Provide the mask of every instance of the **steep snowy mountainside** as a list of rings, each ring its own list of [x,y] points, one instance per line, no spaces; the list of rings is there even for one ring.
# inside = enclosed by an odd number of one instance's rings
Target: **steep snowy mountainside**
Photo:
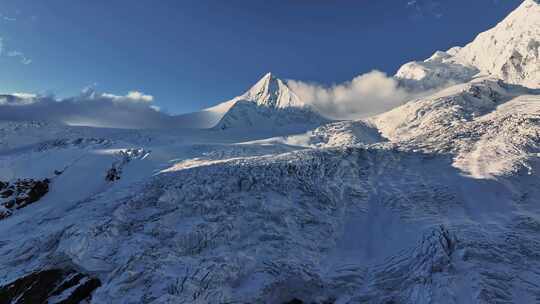
[[[208,129],[213,128],[217,130],[233,129],[266,130],[282,129],[286,134],[288,126],[291,132],[302,132],[311,127],[315,127],[329,121],[321,116],[314,108],[300,99],[283,80],[276,78],[272,73],[268,73],[262,78],[245,93],[233,99],[198,112],[180,115],[175,117],[178,125],[190,128],[201,129]]]
[[[455,165],[476,177],[486,177],[516,173],[523,169],[531,174],[528,163],[535,160],[540,150],[539,140],[540,136],[540,92],[536,89],[529,89],[514,85],[508,85],[500,80],[485,78],[479,78],[469,83],[457,85],[446,89],[429,97],[413,101],[372,119],[373,123],[380,129],[383,135],[401,146],[414,147],[437,153],[451,153],[456,155]]]
[[[444,52],[439,51],[426,61],[408,63],[399,69],[396,75],[405,85],[424,88],[432,88],[454,83],[461,83],[469,81],[475,74],[488,75],[501,79],[508,83],[518,84],[532,88],[540,88],[540,3],[535,0],[525,0],[520,6],[505,19],[495,27],[478,35],[475,40],[463,48],[457,47]]]
[[[222,130],[234,128],[243,128],[248,130],[265,129],[277,129],[289,127],[293,129],[300,130],[314,127],[330,121],[323,117],[311,106],[302,101],[283,81],[268,73],[248,91],[244,94],[234,99],[234,104],[224,115],[215,128]]]
[[[465,145],[456,158],[455,165],[477,178],[493,178],[502,174],[506,175],[519,174],[537,175],[538,173],[532,163],[540,160],[540,94],[534,95],[521,95],[503,104],[499,105],[495,111],[476,119],[470,123],[464,125],[461,134],[476,133],[478,137],[471,145]]]
[[[216,130],[242,129],[247,132],[261,130],[274,130],[281,133],[281,129],[286,134],[290,134],[299,133],[329,122],[319,114],[310,109],[302,108],[273,108],[265,106],[260,106],[252,102],[240,100],[227,112],[215,127]]]
[[[264,77],[257,82],[253,87],[244,94],[237,98],[240,100],[251,101],[260,106],[264,106],[277,109],[283,109],[292,107],[295,108],[305,108],[309,106],[302,101],[281,79],[277,78],[271,73],[267,73]]]
[[[518,84],[534,88],[540,88],[540,3],[536,0],[525,0],[518,9],[513,12],[494,28],[482,33],[471,43],[456,53],[456,61],[476,67],[482,72],[502,79],[509,83]]]
[[[406,141],[412,141],[416,139],[440,142],[439,138],[434,138],[435,133],[442,137],[446,134],[443,128],[449,128],[453,126],[458,126],[476,116],[482,115],[496,108],[497,105],[505,99],[507,94],[504,83],[495,79],[481,78],[468,83],[455,85],[440,91],[428,97],[416,99],[390,111],[377,116],[372,119],[384,136],[393,140]],[[514,96],[518,96],[521,92],[517,92]]]

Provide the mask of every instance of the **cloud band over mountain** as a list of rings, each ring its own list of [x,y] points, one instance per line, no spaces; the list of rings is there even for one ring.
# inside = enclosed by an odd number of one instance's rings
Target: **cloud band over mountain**
[[[153,96],[134,91],[122,96],[106,93],[99,93],[92,90],[85,90],[78,96],[59,100],[52,97],[27,94],[20,94],[4,95],[0,97],[0,120],[13,120],[17,121],[40,120],[58,122],[74,125],[81,125],[99,127],[126,128],[130,129],[139,128],[163,128],[171,125],[173,117],[159,111],[153,104]]]

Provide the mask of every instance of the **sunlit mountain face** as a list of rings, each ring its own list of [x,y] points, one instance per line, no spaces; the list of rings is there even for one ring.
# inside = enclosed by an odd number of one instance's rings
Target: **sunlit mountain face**
[[[45,3],[7,2],[0,17],[10,35],[0,41],[0,62],[6,65],[4,87],[14,87],[0,96],[0,303],[209,303],[333,304],[346,303],[536,303],[540,297],[540,208],[540,3],[536,0],[497,2],[479,0],[472,4],[419,1],[354,4],[324,1],[267,3],[263,1],[219,3],[215,1],[86,3],[72,1],[60,9],[57,0]],[[106,73],[107,84],[92,84],[78,93],[69,93],[70,85]],[[197,101],[190,105],[181,103],[188,96],[211,96],[214,102]],[[28,33],[39,33],[48,40],[37,46]],[[382,62],[378,70],[360,69],[367,64]],[[352,79],[335,76],[355,69]],[[57,44],[61,36],[78,43]],[[449,18],[455,26],[441,32]],[[40,86],[50,86],[52,91],[35,91]],[[300,78],[315,71],[321,76]],[[346,11],[340,19],[328,17]],[[125,93],[110,93],[109,86]],[[181,73],[194,77],[182,81]],[[416,47],[419,53],[403,51]]]

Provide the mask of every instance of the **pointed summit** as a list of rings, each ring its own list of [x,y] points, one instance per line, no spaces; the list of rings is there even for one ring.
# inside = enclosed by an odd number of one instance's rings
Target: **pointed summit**
[[[293,92],[284,81],[276,77],[271,73],[267,73],[245,93],[230,100],[195,113],[185,114],[178,117],[178,121],[188,124],[196,128],[231,129],[249,128],[249,130],[275,130],[280,128],[291,127],[300,130],[317,127],[330,120],[320,115],[316,109],[310,105],[303,102],[300,97]]]
[[[312,107],[301,100],[300,97],[293,92],[284,81],[276,77],[272,73],[268,73],[263,77],[245,93],[228,102],[221,104],[227,106],[227,110],[215,128],[224,130],[233,128],[251,130],[257,129],[274,130],[277,128],[281,128],[294,126],[301,129],[317,126],[329,121],[323,117]]]
[[[269,73],[265,74],[261,80],[266,79],[270,79],[275,78],[272,72],[267,72]]]
[[[306,104],[289,88],[285,82],[277,78],[271,73],[267,73],[264,77],[259,80],[254,86],[249,89],[246,93],[239,97],[244,100],[254,102],[258,105],[272,108],[281,109],[292,107],[296,107],[301,108],[306,107]]]

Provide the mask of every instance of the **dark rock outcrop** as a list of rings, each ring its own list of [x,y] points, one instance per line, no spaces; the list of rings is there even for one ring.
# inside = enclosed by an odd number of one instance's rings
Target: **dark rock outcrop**
[[[4,286],[0,287],[0,304],[27,304],[48,303],[54,300],[54,303],[71,304],[77,304],[90,299],[94,290],[101,286],[101,282],[97,279],[88,276],[72,270],[54,269],[50,269],[32,273]]]
[[[48,194],[50,181],[49,179],[38,180],[30,179],[20,179],[12,183],[0,181],[0,220],[9,216],[12,215],[15,210],[21,209],[40,200],[44,195]]]
[[[118,169],[114,167],[108,170],[106,175],[105,180],[109,182],[113,182],[119,180],[121,177],[121,170]]]

